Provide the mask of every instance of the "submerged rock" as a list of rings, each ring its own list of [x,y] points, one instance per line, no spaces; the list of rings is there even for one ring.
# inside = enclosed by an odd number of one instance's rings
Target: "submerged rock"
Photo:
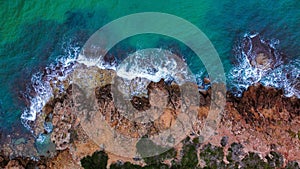
[[[242,41],[242,45],[241,45],[243,53],[247,58],[252,66],[257,68],[264,69],[272,69],[282,63],[281,53],[277,52],[273,45],[269,42],[263,40],[258,33],[257,34],[247,35],[246,34]]]

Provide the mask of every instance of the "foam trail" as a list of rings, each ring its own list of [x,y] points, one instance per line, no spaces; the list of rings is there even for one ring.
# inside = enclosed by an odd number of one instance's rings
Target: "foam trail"
[[[95,58],[88,58],[81,54],[78,57],[77,62],[78,62],[87,66],[96,66],[101,69],[111,69],[116,71],[118,77],[119,77],[123,80],[119,80],[119,87],[123,91],[124,95],[130,95],[126,97],[129,97],[136,95],[141,95],[146,96],[147,92],[146,88],[148,84],[152,81],[157,82],[163,79],[167,82],[175,81],[178,84],[182,84],[187,81],[196,83],[195,77],[188,68],[187,64],[179,57],[169,51],[155,48],[156,49],[148,49],[138,50],[134,53],[130,54],[120,63],[115,62],[111,63],[106,62],[104,58],[100,55],[99,57]]]
[[[41,113],[43,108],[48,101],[54,96],[55,91],[58,91],[59,94],[65,91],[65,87],[62,82],[67,79],[68,75],[72,73],[76,61],[76,57],[78,54],[80,48],[75,46],[70,46],[65,50],[66,56],[61,56],[53,63],[44,69],[44,72],[39,72],[33,75],[31,79],[31,86],[26,93],[29,98],[30,104],[29,108],[26,108],[23,112],[21,116],[21,120],[24,126],[30,130],[31,128],[31,124],[35,121],[37,116]],[[32,97],[32,92],[31,87],[35,93]]]
[[[285,97],[290,97],[295,96],[300,98],[300,59],[298,58],[290,61],[286,63],[283,62],[281,54],[275,47],[279,44],[279,40],[266,41],[259,37],[258,33],[253,34],[245,34],[244,40],[236,49],[237,64],[232,68],[227,76],[229,80],[231,92],[236,96],[241,97],[243,93],[249,86],[253,85],[258,82],[266,86],[274,87],[279,89],[283,89]],[[266,50],[265,48],[269,48],[267,50],[272,52],[273,59],[271,63],[272,65],[268,67],[256,66],[253,63],[258,52],[257,51],[261,52],[262,50]],[[256,49],[254,48],[260,45],[254,44],[253,38],[259,38],[260,42],[254,42],[259,43],[264,47],[263,49]]]
[[[196,82],[194,76],[189,70],[187,64],[180,58],[169,51],[160,49],[145,49],[143,50],[139,50],[134,53],[130,55],[116,67],[117,76],[123,79],[119,88],[120,91],[123,91],[123,94],[130,93],[130,96],[126,96],[128,97],[136,95],[143,96],[147,97],[147,88],[148,84],[152,81],[157,82],[163,79],[167,82],[174,82],[180,85],[188,81],[191,82]]]
[[[31,79],[32,85],[34,90],[37,94],[36,96],[31,98],[30,101],[30,107],[24,111],[21,117],[21,119],[25,119],[30,121],[34,121],[36,118],[37,113],[41,112],[40,111],[49,99],[53,96],[52,93],[52,89],[49,83],[50,82],[43,82],[41,73],[36,73]]]
[[[204,74],[201,72],[195,76],[189,71],[188,67],[184,61],[170,52],[162,49],[157,49],[153,51],[139,50],[127,57],[123,62],[119,63],[114,62],[110,63],[106,62],[102,56],[96,59],[89,59],[84,56],[79,54],[79,47],[70,46],[65,51],[66,55],[62,56],[54,63],[45,68],[45,71],[36,74],[32,76],[31,83],[33,89],[36,94],[33,96],[27,93],[30,97],[30,106],[23,113],[21,117],[23,125],[31,130],[31,123],[35,121],[37,116],[41,113],[44,106],[51,98],[55,96],[55,92],[61,93],[66,90],[63,81],[68,80],[69,75],[72,73],[77,63],[81,63],[88,66],[96,66],[102,69],[111,69],[116,71],[118,76],[123,79],[122,86],[131,96],[135,95],[146,94],[147,90],[145,90],[147,85],[151,81],[157,82],[162,79],[166,81],[172,81],[181,84],[187,81],[192,82],[197,82],[198,86],[203,86],[203,82],[201,78]],[[228,77],[230,84],[231,91],[237,96],[241,96],[244,90],[255,83],[259,82],[266,86],[270,86],[283,89],[285,96],[289,97],[294,96],[300,98],[300,58],[296,59],[284,64],[281,59],[280,54],[275,47],[279,42],[275,40],[267,42],[260,38],[260,43],[268,46],[274,54],[276,61],[271,68],[256,67],[252,65],[253,53],[255,46],[251,40],[259,35],[257,34],[246,34],[244,38],[250,39],[248,44],[242,44],[237,49],[237,60],[238,64],[229,72]]]
[[[183,60],[177,56],[166,50],[158,49],[146,49],[144,50],[139,50],[134,53],[130,55],[118,66],[116,70],[119,77],[126,79],[131,80],[137,77],[145,78],[151,81],[157,82],[161,80],[162,78],[166,80],[169,79],[173,79],[176,83],[181,84],[187,81],[196,82],[193,75],[188,68],[187,64]]]
[[[113,63],[109,63],[105,61],[104,57],[101,54],[99,57],[93,58],[89,58],[82,54],[83,53],[85,52],[81,52],[78,56],[77,60],[76,60],[77,62],[85,65],[89,67],[91,66],[95,66],[101,69],[109,69],[116,70],[117,63],[114,61]]]
[[[283,89],[284,93],[285,96],[288,97],[297,96],[295,97],[300,98],[300,59],[298,58],[278,67],[272,71],[266,76],[262,78],[261,83],[266,86],[270,86]]]

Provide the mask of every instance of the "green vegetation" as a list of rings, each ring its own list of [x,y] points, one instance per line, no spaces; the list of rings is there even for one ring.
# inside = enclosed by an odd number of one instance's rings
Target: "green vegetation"
[[[292,161],[294,162],[289,162],[286,167],[286,169],[300,169],[300,167],[297,162],[296,162]]]
[[[228,148],[228,152],[227,157],[226,157],[229,162],[235,162],[241,160],[241,156],[245,153],[242,151],[243,147],[241,144],[237,143],[232,143],[230,147]]]
[[[281,168],[283,166],[283,162],[284,160],[282,155],[274,151],[271,151],[269,155],[267,156],[266,157],[267,160],[269,165],[273,168]]]
[[[241,160],[243,155],[244,155],[243,148],[243,146],[241,144],[237,143],[232,143],[228,149],[228,153],[226,157],[227,159],[227,161],[231,162],[228,164],[227,165],[228,168],[238,168],[240,161]]]
[[[142,166],[133,164],[129,162],[118,162],[111,165],[109,169],[198,169],[202,168],[198,164],[198,156],[204,161],[206,165],[203,169],[234,169],[238,168],[249,169],[256,168],[260,169],[264,169],[283,168],[283,156],[277,152],[272,151],[264,158],[268,161],[264,161],[257,153],[251,152],[246,155],[243,151],[243,146],[238,143],[232,143],[228,149],[228,153],[226,157],[229,163],[225,164],[223,160],[224,156],[223,147],[220,147],[209,144],[203,145],[201,149],[199,155],[197,150],[200,145],[198,139],[191,140],[188,138],[182,142],[184,146],[178,155],[174,148],[168,150],[161,154],[151,157],[147,157],[143,158],[143,159],[147,165],[142,167]],[[86,157],[81,160],[82,166],[86,169],[106,169],[108,158],[107,154],[101,150],[100,152],[96,152],[91,156]],[[157,148],[161,148],[148,139],[146,139],[136,145],[139,147],[148,146],[152,146],[153,149]],[[299,169],[299,166],[297,162],[289,162],[285,169]],[[167,159],[171,160],[171,167],[162,162]],[[182,157],[180,159],[176,159],[177,155]],[[141,152],[144,152],[140,150],[145,150],[145,148],[138,150]]]
[[[271,169],[270,165],[262,160],[259,156],[258,154],[251,152],[249,154],[245,156],[245,157],[242,161],[242,163],[243,167],[248,169],[252,168],[263,169]]]
[[[182,157],[180,162],[176,162],[174,161],[173,160],[171,169],[196,169],[198,164],[197,147],[199,144],[199,140],[197,139],[192,140],[194,141],[190,141],[189,137],[183,141],[184,146],[183,147],[182,152],[181,150]]]
[[[174,148],[170,148],[164,147],[157,145],[154,143],[149,139],[145,137],[141,138],[143,139],[140,139],[136,146],[138,152],[147,164],[158,164],[165,160],[166,159],[170,159],[176,156],[176,152]],[[154,156],[150,156],[154,154],[156,155]]]
[[[110,169],[141,169],[144,168],[138,165],[135,165],[128,162],[127,162],[123,164],[115,163],[110,166]]]
[[[99,151],[92,154],[94,155],[85,157],[81,160],[81,164],[83,168],[88,169],[106,169],[108,159],[108,155],[103,151]]]
[[[204,160],[207,166],[207,168],[217,169],[221,168],[225,168],[225,163],[223,161],[224,156],[223,149],[222,147],[217,147],[210,144],[206,144],[200,152],[200,158]]]
[[[174,158],[176,156],[176,152],[174,148],[171,148],[171,149],[159,155],[150,157],[143,158],[145,162],[146,163],[151,165],[152,164],[158,164],[164,161],[164,160]]]

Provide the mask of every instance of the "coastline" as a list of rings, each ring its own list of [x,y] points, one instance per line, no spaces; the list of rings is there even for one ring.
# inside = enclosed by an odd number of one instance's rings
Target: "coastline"
[[[261,76],[273,76],[273,70],[284,70],[281,66],[285,61],[284,54],[276,50],[275,44],[264,40],[257,34],[245,34],[237,54],[238,64],[235,69],[241,70],[246,69],[250,74],[236,73],[231,77],[242,80],[236,82],[241,92],[230,90],[226,93],[218,93],[217,96],[226,98],[225,108],[211,121],[217,124],[210,133],[205,133],[204,128],[209,116],[211,104],[220,105],[219,100],[212,100],[212,84],[222,89],[225,85],[212,82],[206,77],[199,83],[190,83],[187,87],[198,89],[199,93],[189,93],[187,97],[183,97],[180,90],[182,86],[176,83],[176,77],[172,80],[167,76],[151,74],[152,78],[161,80],[154,82],[146,78],[138,77],[139,67],[134,67],[136,78],[123,80],[127,77],[119,77],[114,65],[108,65],[114,69],[106,69],[95,66],[88,66],[77,62],[75,57],[63,58],[45,69],[43,73],[33,76],[29,109],[24,112],[21,118],[24,125],[32,133],[22,133],[17,130],[1,141],[0,167],[8,168],[14,166],[24,167],[35,166],[54,168],[80,168],[80,164],[90,165],[89,159],[98,156],[105,157],[107,164],[117,168],[126,165],[150,166],[155,165],[184,167],[186,157],[191,155],[197,163],[192,164],[201,167],[216,165],[220,167],[246,167],[252,159],[254,164],[280,168],[292,165],[297,168],[300,162],[300,130],[300,102],[297,83],[298,74],[292,70],[285,70],[285,74],[292,74],[281,79],[283,87],[270,80],[267,85]],[[91,138],[91,132],[101,125],[101,121],[86,121],[87,116],[82,116],[82,110],[87,104],[95,114],[94,119],[104,119],[109,126],[122,135],[132,138],[152,137],[174,126],[183,109],[197,113],[192,124],[192,128],[185,133],[169,154],[159,161],[139,156],[135,157],[124,157],[113,153],[119,151],[113,146],[114,139],[105,133],[100,136],[106,141],[106,149],[114,149],[114,152],[103,152],[104,148],[96,138]],[[132,105],[134,109],[129,110],[142,117],[141,112],[146,111],[156,118],[150,123],[131,122],[126,115],[127,105]],[[119,104],[112,95],[125,95],[128,100]],[[93,76],[93,79],[80,85],[81,78],[86,75]],[[198,106],[190,105],[194,95],[199,97]],[[91,101],[79,98],[86,94],[94,97]],[[117,89],[110,85],[113,80],[118,84]],[[218,153],[218,160],[212,159],[213,153]],[[82,68],[83,72],[76,72],[77,68]],[[64,159],[73,159],[66,164]],[[75,46],[74,51],[78,54],[79,50]],[[77,79],[79,86],[72,83]],[[86,93],[82,93],[80,87],[83,87]],[[134,146],[133,150],[138,152],[138,148]],[[185,70],[179,73],[186,74]],[[3,139],[5,133],[1,133]],[[210,134],[207,138],[205,134]],[[194,153],[189,154],[190,150]],[[294,92],[294,96],[290,95]]]
[[[300,125],[300,99],[294,97],[288,98],[283,96],[283,91],[269,87],[265,87],[260,84],[257,84],[248,88],[241,98],[233,96],[229,91],[226,95],[226,107],[222,115],[221,121],[215,135],[211,137],[209,141],[201,143],[196,147],[199,152],[207,145],[211,145],[214,147],[222,147],[226,157],[228,154],[230,146],[234,144],[240,144],[242,148],[238,150],[244,157],[251,152],[259,154],[257,157],[262,157],[266,158],[270,152],[278,152],[282,157],[282,167],[294,161],[300,162],[299,156],[300,139],[298,130]],[[64,165],[52,162],[59,159],[72,157],[73,161],[69,163],[65,163],[65,165],[72,165],[79,167],[80,160],[86,156],[91,155],[96,151],[102,150],[99,146],[89,139],[80,126],[76,117],[70,121],[59,124],[67,127],[69,123],[72,126],[67,130],[54,124],[54,132],[57,127],[56,135],[68,132],[71,134],[68,142],[65,147],[60,147],[60,143],[56,143],[56,152],[58,153],[50,158],[45,158],[35,161],[28,158],[16,157],[8,164],[8,153],[9,147],[4,147],[0,149],[8,151],[1,152],[1,167],[8,165],[17,165],[18,161],[24,167],[30,165],[36,165],[58,167],[55,165]],[[50,102],[50,106],[54,108],[48,112],[54,116],[71,115],[66,113],[75,113],[70,111],[62,111],[69,109],[67,104],[71,92],[61,98]],[[210,91],[198,92],[202,99],[200,105],[198,115],[199,119],[206,117],[209,109],[210,95]],[[145,165],[143,162],[127,158],[130,162]],[[199,139],[202,136],[195,132],[191,138],[195,138],[195,134]],[[231,163],[225,157],[222,162],[229,164]],[[108,159],[117,159],[115,156],[109,155]],[[161,86],[168,87],[161,80]],[[77,133],[75,138],[71,133],[75,131]],[[56,139],[64,142],[63,138],[56,138],[51,141]],[[27,151],[22,148],[14,151]],[[226,138],[226,144],[220,142]],[[20,145],[25,144],[20,141]],[[241,157],[237,160],[242,161]],[[121,158],[119,159],[126,160],[126,158]],[[62,104],[65,106],[57,106]],[[110,161],[110,163],[118,161]],[[258,158],[257,160],[263,160]]]

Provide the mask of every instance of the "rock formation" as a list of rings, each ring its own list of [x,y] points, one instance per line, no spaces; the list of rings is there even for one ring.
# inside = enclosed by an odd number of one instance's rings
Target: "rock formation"
[[[228,92],[226,107],[222,114],[221,121],[217,128],[214,136],[212,136],[209,142],[200,142],[197,151],[202,152],[208,151],[206,145],[217,146],[223,146],[222,152],[224,152],[221,162],[229,166],[231,160],[227,157],[233,150],[232,144],[237,143],[243,148],[236,151],[242,152],[239,157],[232,156],[237,160],[241,160],[239,165],[247,165],[241,162],[243,158],[267,158],[272,151],[282,155],[282,166],[287,165],[292,165],[291,161],[300,161],[299,157],[300,137],[300,100],[294,97],[290,98],[284,97],[282,91],[257,84],[248,89],[241,98],[234,97]],[[160,104],[167,107],[159,114],[159,117],[150,124],[146,125],[142,123],[133,123],[120,114],[121,109],[114,108],[114,102],[111,91],[111,86],[107,85],[101,87],[97,87],[95,91],[99,110],[107,122],[119,132],[127,136],[137,137],[154,134],[171,126],[175,120],[179,112],[177,112],[181,107],[181,99],[179,87],[175,84],[167,85],[163,80],[157,83],[151,82],[148,86],[148,97],[133,97],[128,103],[132,104],[137,113],[142,110],[149,110],[149,108]],[[85,133],[81,128],[80,121],[72,108],[72,91],[70,87],[65,96],[60,99],[49,102],[50,105],[48,117],[52,113],[51,121],[53,125],[53,130],[51,135],[51,139],[55,144],[57,150],[64,150],[46,164],[42,164],[52,167],[63,166],[62,159],[73,159],[71,163],[66,163],[65,166],[72,166],[72,168],[80,168],[80,159],[97,151],[102,150]],[[200,122],[205,119],[208,113],[211,100],[210,95],[210,89],[204,93],[199,92],[200,98],[200,102],[198,112],[198,117]],[[27,166],[17,161],[3,162],[6,158],[2,157],[0,159],[1,166],[11,167],[16,166],[20,168]],[[201,130],[201,124],[194,128],[194,134],[189,137],[201,139],[201,133],[197,133],[197,127]],[[251,155],[252,151],[258,153],[261,157],[255,155]],[[211,151],[218,151],[210,146]],[[154,111],[153,116],[157,116]],[[204,160],[200,157],[199,161]],[[205,165],[208,164],[200,162]]]
[[[266,41],[265,41],[261,38],[259,34],[255,34],[253,35],[246,35],[242,41],[243,41],[241,46],[243,53],[247,58],[252,66],[255,67],[262,69],[272,69],[277,66],[282,62],[281,54],[277,51],[275,49],[270,42]]]

